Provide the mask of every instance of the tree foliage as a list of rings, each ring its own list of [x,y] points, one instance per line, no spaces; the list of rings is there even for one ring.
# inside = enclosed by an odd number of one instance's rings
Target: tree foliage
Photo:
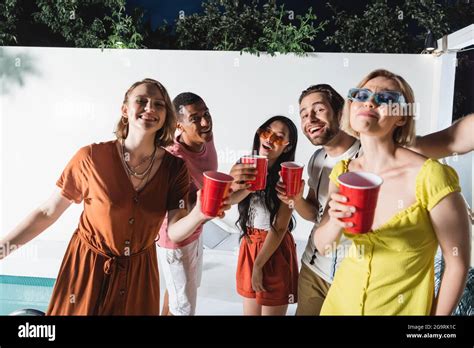
[[[33,13],[33,17],[36,22],[46,25],[52,32],[61,35],[68,43],[72,44],[76,47],[140,48],[144,37],[140,33],[139,18],[133,18],[125,13],[125,0],[86,0],[82,1],[70,0],[36,0],[38,11]]]
[[[106,41],[101,44],[100,47],[125,48],[133,48],[135,49],[142,48],[143,36],[139,31],[140,29],[141,18],[143,13],[140,11],[136,11],[134,17],[130,16],[125,13],[125,0],[121,0],[119,5],[112,9],[112,16],[105,16],[104,20],[109,24],[111,29]]]
[[[188,16],[181,14],[176,23],[177,47],[187,49],[222,50],[238,50],[252,53],[267,52],[273,55],[277,52],[284,53],[291,52],[301,54],[315,50],[311,43],[315,38],[316,34],[323,29],[325,22],[321,22],[316,26],[316,17],[310,8],[303,16],[299,15],[295,17],[293,11],[286,11],[284,5],[278,6],[275,0],[270,0],[261,6],[259,0],[253,0],[247,4],[233,0],[209,0],[203,3],[203,13],[193,14]],[[298,22],[297,26],[292,24],[294,20]]]
[[[151,18],[148,18],[144,25],[144,38],[143,45],[149,48],[170,49],[175,49],[178,47],[177,42],[174,26],[166,21],[155,29],[152,28]]]
[[[421,1],[407,0],[395,6],[386,0],[374,0],[366,5],[362,14],[348,14],[344,11],[339,11],[331,5],[327,4],[334,12],[333,20],[337,28],[332,35],[328,35],[324,41],[328,44],[335,44],[341,51],[348,52],[412,53],[421,51],[424,46],[424,41],[427,31],[431,30],[436,38],[441,37],[449,32],[449,27],[445,10],[441,5],[434,0],[425,0]],[[411,36],[410,32],[418,32]]]
[[[474,12],[473,2],[430,0],[369,0],[355,13],[351,2],[351,14],[330,5],[334,13],[331,23],[318,19],[310,7],[298,16],[286,9],[284,5],[277,5],[276,0],[203,0],[201,13],[191,14],[180,13],[175,22],[152,29],[150,16],[144,23],[142,10],[126,11],[126,0],[0,0],[0,45],[138,48],[221,50],[233,50],[252,53],[267,52],[273,55],[277,52],[303,54],[316,50],[322,51],[326,50],[352,52],[418,53],[423,49],[425,35],[429,28],[437,39],[450,31],[458,30],[472,23]],[[346,3],[338,1],[341,7]]]
[[[258,53],[258,51],[263,51],[273,55],[277,52],[284,53],[295,53],[298,55],[303,55],[307,52],[312,52],[315,50],[312,42],[315,38],[318,32],[322,31],[327,21],[321,22],[315,28],[314,21],[318,18],[312,12],[312,7],[302,16],[297,14],[296,19],[299,23],[297,27],[291,23],[285,24],[284,19],[286,12],[283,5],[279,8],[279,16],[274,18],[274,23],[263,28],[263,35],[259,38],[255,47],[250,47],[243,50],[252,53]]]
[[[15,34],[18,20],[17,13],[21,10],[16,0],[5,0],[0,3],[0,46],[4,46],[14,44],[16,44],[18,40]]]
[[[454,4],[447,7],[446,10],[447,17],[451,32],[454,32],[470,25],[474,22],[473,17],[474,19],[474,2],[472,1],[468,2],[464,1],[458,1]]]

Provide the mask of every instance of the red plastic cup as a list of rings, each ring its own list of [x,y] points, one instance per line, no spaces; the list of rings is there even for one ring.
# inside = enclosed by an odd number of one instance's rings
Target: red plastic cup
[[[281,165],[281,177],[283,182],[286,186],[286,195],[289,197],[293,197],[298,193],[301,188],[301,183],[304,165],[300,164],[296,162],[282,162]]]
[[[346,218],[341,218],[342,222],[353,222],[353,227],[345,228],[348,232],[355,234],[361,234],[369,232],[371,230],[380,187],[383,183],[383,179],[377,175],[369,172],[348,172],[338,176],[339,188],[339,193],[347,197],[348,200],[345,204],[353,206],[356,208],[356,212],[351,215],[353,216]]]
[[[268,160],[266,156],[254,155],[250,155],[248,156],[243,156],[240,161],[240,163],[245,164],[254,164],[257,170],[256,176],[255,180],[248,181],[251,185],[247,190],[253,191],[257,191],[265,189],[266,185],[267,175],[268,164]]]
[[[203,186],[201,194],[201,210],[206,216],[216,217],[218,213],[220,207],[224,198],[227,194],[232,183],[234,179],[232,176],[220,172],[214,171],[207,171],[203,173],[204,178],[203,182]]]

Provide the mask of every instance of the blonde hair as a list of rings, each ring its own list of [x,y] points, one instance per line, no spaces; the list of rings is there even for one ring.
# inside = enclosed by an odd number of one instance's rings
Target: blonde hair
[[[160,91],[163,96],[165,103],[166,115],[165,122],[162,128],[156,132],[155,139],[155,143],[156,145],[165,147],[173,144],[177,121],[176,113],[172,102],[166,89],[159,81],[150,78],[146,78],[132,84],[125,94],[123,104],[127,104],[130,93],[137,87],[142,84],[151,84],[156,86]],[[127,138],[129,129],[129,125],[122,122],[123,115],[116,125],[115,135],[120,141]]]
[[[398,126],[393,133],[393,140],[396,145],[405,146],[411,145],[415,137],[415,116],[413,110],[415,100],[414,97],[414,93],[411,87],[404,78],[389,71],[382,69],[378,69],[371,72],[358,83],[357,88],[361,88],[369,81],[377,77],[384,77],[397,83],[399,90],[402,94],[408,107],[402,107],[403,111],[403,116],[406,117],[404,125]],[[359,138],[360,134],[351,128],[350,124],[350,108],[352,101],[347,98],[343,110],[341,125],[341,129],[350,135]]]

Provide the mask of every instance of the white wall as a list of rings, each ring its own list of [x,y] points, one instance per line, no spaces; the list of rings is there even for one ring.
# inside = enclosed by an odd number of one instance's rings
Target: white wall
[[[288,115],[299,126],[298,106],[297,102],[300,92],[311,84],[329,83],[343,95],[370,71],[377,68],[385,68],[405,77],[414,89],[420,112],[417,126],[419,135],[430,131],[433,104],[439,109],[434,92],[438,82],[434,76],[437,58],[430,55],[366,54],[322,53],[302,58],[290,55],[277,57],[242,55],[235,52],[136,50],[117,50],[7,47],[2,49],[0,66],[3,71],[0,96],[1,127],[0,158],[1,169],[0,186],[0,235],[9,231],[27,214],[50,194],[64,166],[79,147],[91,143],[113,139],[114,126],[119,117],[123,94],[132,83],[147,77],[158,79],[166,86],[172,98],[182,91],[193,91],[205,99],[213,115],[215,140],[220,156],[219,170],[227,172],[239,155],[249,151],[256,128],[269,117],[278,114]],[[81,206],[74,206],[53,226],[40,236],[40,240],[67,241],[77,226]],[[315,149],[301,132],[296,159],[306,163]],[[312,225],[299,218],[295,238],[306,239]],[[228,215],[225,222],[232,227],[236,217],[235,212]]]

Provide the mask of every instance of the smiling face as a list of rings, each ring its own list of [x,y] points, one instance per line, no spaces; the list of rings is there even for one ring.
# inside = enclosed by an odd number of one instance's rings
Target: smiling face
[[[404,125],[407,120],[405,116],[392,116],[395,114],[390,110],[388,105],[377,105],[373,96],[364,102],[352,101],[350,105],[350,125],[353,130],[359,133],[379,137],[391,136],[396,128]],[[379,76],[370,80],[362,87],[367,89],[374,93],[382,91],[400,91],[398,84],[393,80],[383,76]]]
[[[260,137],[259,155],[266,156],[270,162],[271,161],[276,159],[288,148],[290,139],[289,130],[286,124],[280,121],[275,121],[266,127],[267,133],[271,135],[265,137],[263,133]]]
[[[129,128],[129,132],[154,133],[161,129],[165,123],[166,119],[166,109],[164,97],[158,87],[153,84],[146,83],[136,86],[129,94],[127,100],[122,106],[122,115],[128,119]]]
[[[310,140],[313,145],[325,145],[337,135],[339,131],[339,122],[338,115],[335,114],[325,94],[323,93],[316,92],[307,95],[301,100],[300,107],[301,128],[306,137]]]
[[[185,134],[187,140],[195,144],[202,144],[212,140],[212,118],[209,112],[209,110],[204,101],[196,102],[198,103],[183,106],[178,110],[179,116],[178,128]]]

